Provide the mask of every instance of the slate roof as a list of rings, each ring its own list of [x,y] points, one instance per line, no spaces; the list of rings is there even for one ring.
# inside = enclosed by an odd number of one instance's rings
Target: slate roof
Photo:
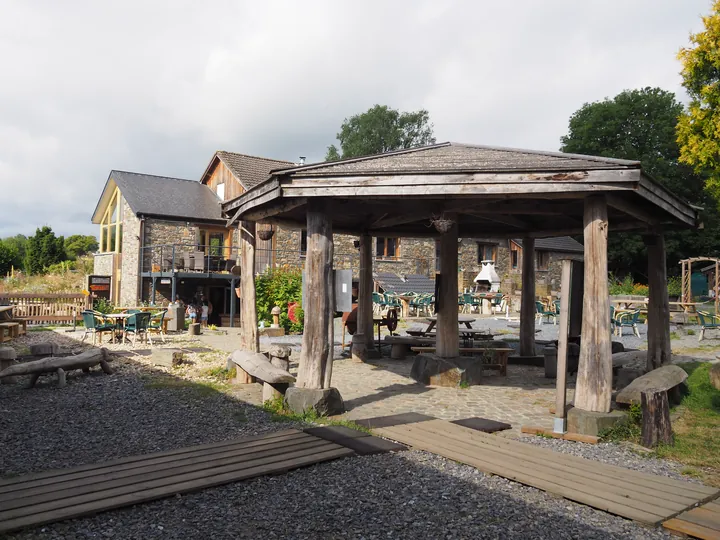
[[[250,189],[269,178],[271,170],[293,166],[293,162],[265,158],[225,151],[218,151],[216,155],[239,181],[246,190]]]
[[[583,155],[464,144],[447,142],[434,145],[363,157],[316,164],[276,171],[285,174],[290,173],[294,176],[337,176],[380,174],[405,174],[483,172],[550,172],[555,171],[640,168],[640,162]]]
[[[535,240],[535,250],[556,252],[577,253],[583,253],[584,249],[583,245],[569,236],[561,236],[563,237],[541,238]],[[513,240],[519,245],[522,246],[522,240],[518,239]]]
[[[225,223],[221,210],[221,202],[211,189],[197,181],[114,170],[110,173],[105,190],[111,181],[115,182],[127,203],[136,215],[142,215],[204,221],[216,221]]]
[[[386,272],[378,272],[375,279],[386,292],[402,293],[409,292],[413,292],[422,294],[426,293],[435,294],[435,282],[425,275],[419,274],[410,274],[404,276],[405,280],[400,276],[394,273]]]

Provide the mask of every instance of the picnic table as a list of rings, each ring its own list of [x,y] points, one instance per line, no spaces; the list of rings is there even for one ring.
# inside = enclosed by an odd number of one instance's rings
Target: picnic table
[[[473,317],[458,315],[458,324],[464,324],[468,329],[472,329],[472,322],[476,319]],[[429,324],[425,331],[427,333],[431,332],[437,323],[437,316],[425,318],[429,323]]]

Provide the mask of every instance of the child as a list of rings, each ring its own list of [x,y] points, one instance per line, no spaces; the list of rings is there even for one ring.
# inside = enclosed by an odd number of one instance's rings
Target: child
[[[207,328],[208,326],[209,309],[209,305],[207,300],[204,300],[202,304],[201,318],[202,326]]]
[[[190,318],[190,324],[192,324],[196,323],[197,313],[196,307],[192,303],[187,305],[186,311],[186,315]]]

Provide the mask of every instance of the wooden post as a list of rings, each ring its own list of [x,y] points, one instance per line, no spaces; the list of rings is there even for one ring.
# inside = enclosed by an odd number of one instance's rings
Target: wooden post
[[[437,330],[436,355],[445,358],[454,358],[459,356],[458,305],[458,230],[457,217],[453,215],[446,218],[455,221],[448,232],[441,234],[439,243],[440,257],[440,281],[438,294],[440,301],[439,309],[437,313]]]
[[[714,296],[715,300],[714,304],[715,310],[715,315],[720,314],[720,311],[718,311],[720,304],[720,273],[719,275],[720,264],[716,258],[715,265],[715,294]]]
[[[566,433],[566,388],[567,366],[567,352],[569,324],[568,318],[571,294],[571,284],[572,264],[572,260],[564,259],[562,263],[560,310],[556,379],[556,398],[555,411],[554,432],[559,433]]]
[[[535,318],[536,314],[535,295],[535,238],[523,238],[522,261],[522,284],[521,299],[520,322],[520,335],[519,352],[520,356],[535,356]]]
[[[612,365],[607,263],[607,205],[604,195],[593,195],[585,199],[584,214],[584,281],[583,316],[581,336],[581,346],[574,404],[577,408],[594,412],[610,412],[612,384]]]
[[[241,270],[240,284],[241,292],[241,331],[240,335],[241,349],[252,352],[259,352],[259,340],[256,303],[255,274],[254,272],[255,264],[256,228],[255,222],[241,221],[240,226],[240,242]],[[252,383],[254,379],[241,368],[236,369],[238,383]]]
[[[649,291],[647,321],[647,333],[648,343],[647,366],[648,371],[655,369],[672,361],[670,336],[670,320],[669,301],[667,287],[666,254],[664,238],[661,233],[643,236],[643,239],[647,247],[648,259],[648,269]]]
[[[334,286],[332,282],[332,262],[333,246],[332,223],[325,210],[325,205],[322,200],[312,199],[307,204],[307,248],[305,269],[304,328],[296,386],[302,388],[322,389],[329,355],[329,329],[333,312],[330,289]]]
[[[580,261],[572,261],[571,283],[570,292],[569,327],[569,337],[576,338],[580,336],[582,328],[582,317],[584,289],[584,263]]]
[[[357,325],[358,333],[362,334],[365,338],[366,346],[366,351],[371,351],[374,349],[373,322],[373,314],[372,297],[373,287],[372,268],[373,264],[372,257],[372,237],[366,234],[360,235],[360,260],[359,277],[357,319]]]
[[[641,445],[648,448],[656,447],[659,444],[673,444],[673,439],[670,416],[668,396],[666,391],[660,390],[648,390],[641,393],[641,403],[643,419]]]
[[[330,285],[327,290],[329,296],[328,301],[330,310],[328,320],[328,345],[329,347],[328,356],[323,368],[323,384],[322,388],[331,388],[332,369],[334,358],[334,324],[335,302],[335,278],[333,265],[334,257],[334,245],[331,241],[329,258],[330,264]],[[331,237],[332,240],[332,232]]]

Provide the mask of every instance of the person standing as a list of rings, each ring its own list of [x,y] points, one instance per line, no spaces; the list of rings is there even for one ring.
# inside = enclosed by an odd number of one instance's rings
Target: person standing
[[[208,322],[209,314],[210,310],[209,305],[207,300],[204,300],[202,304],[201,311],[201,315],[200,317],[202,326],[206,328],[208,327]]]

